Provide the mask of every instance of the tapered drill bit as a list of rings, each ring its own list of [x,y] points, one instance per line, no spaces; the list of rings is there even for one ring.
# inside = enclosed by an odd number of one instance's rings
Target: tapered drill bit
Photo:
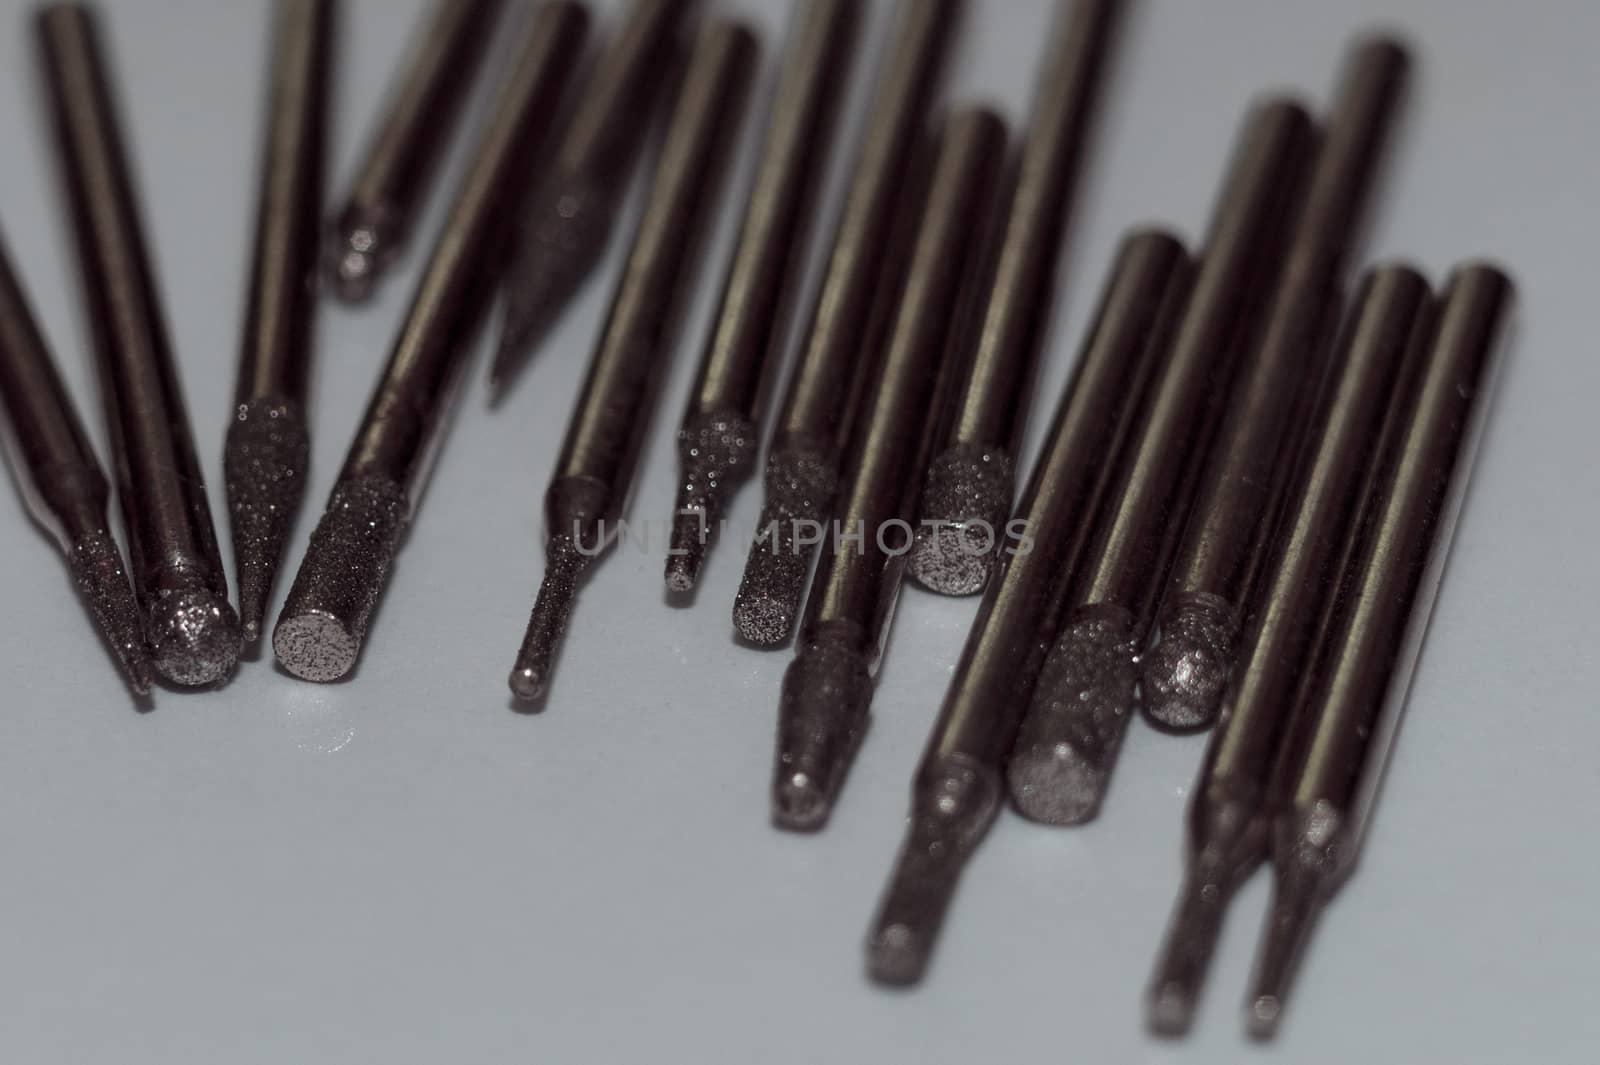
[[[829,133],[848,70],[859,14],[855,0],[812,0],[797,23],[797,35],[779,82],[755,177],[721,299],[721,309],[709,338],[677,435],[680,475],[665,577],[669,591],[692,591],[720,522],[727,498],[749,474],[759,448],[759,405],[783,343],[782,319],[807,246],[807,217],[830,146]]]
[[[547,173],[520,211],[518,238],[504,279],[505,311],[500,340],[490,371],[491,394],[500,397],[600,261],[618,215],[629,174],[642,152],[672,56],[679,25],[694,6],[690,0],[634,0],[631,15],[598,63],[581,96]]]
[[[372,610],[385,584],[471,349],[470,341],[491,294],[499,263],[505,215],[556,114],[561,94],[588,24],[584,8],[567,0],[550,0],[535,9],[527,39],[506,80],[401,329],[274,629],[274,654],[287,671],[305,680],[330,681],[344,677],[357,662]]]
[[[328,237],[327,272],[335,294],[346,302],[362,302],[372,295],[381,276],[409,242],[420,216],[427,192],[446,152],[446,147],[483,60],[502,0],[436,0],[432,16],[418,28],[410,51],[400,66],[403,75],[392,91],[388,107],[374,135],[346,200],[332,221]]]
[[[961,7],[959,0],[902,0],[896,42],[877,86],[805,340],[779,406],[764,473],[765,499],[733,610],[734,629],[746,640],[761,646],[778,646],[788,639],[801,605],[814,544],[808,533],[828,518],[838,482],[838,462],[859,411],[864,384],[876,373],[881,344],[874,322],[886,326],[892,312],[874,314],[874,304],[890,299],[903,264],[890,248],[898,205],[904,197],[918,138]]]
[[[927,473],[921,504],[917,543],[909,562],[909,572],[923,587],[947,595],[973,595],[983,590],[1015,492],[1016,451],[1026,420],[1035,367],[1049,321],[1059,249],[1117,21],[1124,6],[1121,0],[1077,0],[1045,60],[1033,115],[993,270],[993,280],[980,328],[971,334],[976,346],[953,392],[955,405]]]
[[[53,3],[40,8],[36,17],[37,39],[62,175],[76,238],[84,301],[93,328],[102,396],[110,428],[132,575],[157,673],[173,683],[192,686],[214,683],[228,675],[237,663],[241,640],[238,621],[229,601],[213,523],[139,216],[92,9],[77,3]]]
[[[956,113],[946,125],[886,353],[849,446],[834,533],[825,544],[812,583],[795,659],[785,674],[780,703],[772,805],[773,820],[780,828],[815,831],[827,820],[868,721],[874,673],[892,617],[912,537],[920,471],[931,447],[941,395],[949,386],[951,354],[959,348],[951,338],[961,325],[956,309],[982,279],[972,257],[961,254],[969,238],[992,213],[1006,138],[1004,123],[989,110],[973,109]]]
[[[912,786],[911,812],[906,838],[868,938],[867,969],[874,981],[899,985],[916,983],[924,972],[962,869],[996,817],[1004,791],[1003,762],[1010,752],[1044,652],[1052,642],[1062,603],[1101,505],[1113,458],[1125,448],[1138,406],[1183,306],[1193,271],[1180,241],[1160,231],[1141,231],[1124,239],[1094,320],[994,569]]]
[[[1391,407],[1383,438],[1385,477],[1368,498],[1370,515],[1351,569],[1347,602],[1323,646],[1313,694],[1299,703],[1273,772],[1270,838],[1276,889],[1248,1007],[1248,1028],[1259,1038],[1276,1033],[1290,980],[1319,913],[1350,872],[1361,849],[1410,686],[1478,444],[1503,349],[1503,337],[1514,300],[1513,283],[1495,268],[1474,263],[1457,270],[1447,286],[1419,386],[1400,391],[1407,401]]]
[[[1108,495],[1106,515],[1078,573],[1057,640],[1044,665],[1007,771],[1016,809],[1033,820],[1064,825],[1090,820],[1098,810],[1135,705],[1136,655],[1144,642],[1175,537],[1185,514],[1194,473],[1209,444],[1215,412],[1228,387],[1235,351],[1260,312],[1314,138],[1311,121],[1296,103],[1277,99],[1257,108],[1247,124],[1212,225],[1194,289],[1166,361],[1155,381],[1136,441],[1123,458]]]
[[[1186,878],[1149,993],[1148,1022],[1156,1032],[1173,1036],[1187,1031],[1231,896],[1265,856],[1267,825],[1265,806],[1268,777],[1286,722],[1306,687],[1325,620],[1336,609],[1339,590],[1364,503],[1384,454],[1379,441],[1392,395],[1411,377],[1406,368],[1422,359],[1433,313],[1427,282],[1407,268],[1389,267],[1374,271],[1364,283],[1335,348],[1328,382],[1311,420],[1309,444],[1265,579],[1262,609],[1251,628],[1240,674],[1228,697],[1190,801],[1186,835]]]
[[[622,515],[654,408],[658,386],[673,353],[681,311],[692,289],[701,249],[743,113],[759,45],[753,33],[741,23],[721,19],[705,28],[691,56],[634,240],[545,497],[545,573],[508,683],[516,698],[532,703],[544,697],[581,578],[615,537],[614,521]]]
[[[224,478],[231,516],[241,624],[246,643],[258,640],[281,557],[303,497],[309,457],[306,403],[320,237],[328,87],[335,13],[335,0],[280,0],[257,216],[254,265],[249,289],[234,410],[224,449]]]
[[[1376,38],[1355,51],[1344,89],[1332,112],[1262,333],[1243,358],[1237,392],[1228,400],[1173,567],[1158,617],[1158,641],[1142,661],[1142,706],[1151,720],[1173,729],[1209,727],[1218,713],[1253,586],[1257,583],[1305,420],[1299,413],[1321,374],[1328,312],[1373,185],[1388,130],[1395,122],[1408,63],[1404,50],[1392,40]]]
[[[104,641],[116,657],[130,688],[141,697],[149,692],[153,672],[145,641],[141,615],[108,520],[109,485],[4,251],[0,245],[0,430],[18,487],[33,519],[55,539]]]

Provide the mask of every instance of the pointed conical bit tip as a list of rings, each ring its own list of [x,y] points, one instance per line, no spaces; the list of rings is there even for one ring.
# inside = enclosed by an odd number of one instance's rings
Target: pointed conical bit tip
[[[171,592],[156,601],[149,614],[148,629],[154,664],[158,673],[172,684],[193,687],[213,684],[227,677],[235,667],[241,650],[242,638],[237,616],[227,601],[208,590],[199,589],[183,592]]]
[[[153,680],[153,665],[145,642],[143,622],[118,547],[109,534],[102,532],[84,537],[73,544],[68,560],[74,580],[96,623],[103,638],[116,656],[129,686],[135,694],[143,696],[149,693]]]
[[[1031,820],[1054,825],[1075,825],[1092,819],[1100,808],[1134,704],[1136,681],[1134,642],[1124,619],[1092,614],[1070,623],[1062,632],[1043,669],[1007,771],[1011,796],[1016,809]]]
[[[1004,535],[1014,486],[1014,463],[1003,449],[955,445],[931,462],[923,494],[916,541],[908,561],[908,574],[926,589],[947,596],[969,596],[983,591]]]
[[[1175,731],[1191,731],[1210,727],[1219,716],[1234,658],[1238,630],[1231,613],[1220,600],[1189,598],[1163,616],[1159,641],[1144,657],[1141,669],[1141,690],[1144,714],[1158,726]]]
[[[733,609],[734,628],[744,640],[761,647],[776,647],[788,640],[800,611],[814,548],[825,534],[823,526],[837,486],[837,470],[818,453],[795,451],[770,454],[765,475],[766,496]]]
[[[693,591],[725,509],[726,496],[746,479],[758,453],[757,429],[753,422],[735,413],[711,412],[690,417],[678,433],[677,440],[681,471],[664,580],[669,591],[679,593]]]
[[[283,401],[257,400],[240,407],[228,433],[224,454],[225,486],[230,508],[239,597],[239,614],[245,643],[258,641],[279,564],[303,496],[309,457],[309,441],[306,426],[296,404]]]
[[[547,556],[546,568],[522,643],[508,681],[513,697],[525,704],[537,704],[546,696],[557,655],[575,603],[578,583],[588,562],[587,558],[573,549],[568,541],[553,541]]]
[[[869,658],[847,644],[829,638],[804,646],[785,674],[780,702],[777,753],[772,798],[772,820],[777,827],[793,831],[817,831],[826,824],[868,722],[872,687]]]

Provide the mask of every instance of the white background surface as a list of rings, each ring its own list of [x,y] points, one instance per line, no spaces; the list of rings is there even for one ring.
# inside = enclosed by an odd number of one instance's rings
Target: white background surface
[[[964,880],[927,983],[911,995],[877,991],[861,975],[860,943],[900,836],[910,774],[976,604],[907,591],[875,702],[876,717],[831,827],[809,839],[771,831],[765,814],[777,685],[790,654],[736,649],[727,619],[744,545],[722,544],[692,610],[663,604],[658,551],[611,556],[584,593],[544,716],[511,713],[504,683],[539,573],[539,501],[629,228],[510,404],[487,416],[480,350],[456,425],[352,681],[319,688],[252,661],[221,692],[159,692],[153,713],[135,714],[46,543],[4,499],[0,506],[0,1060],[19,1063],[332,1062],[1234,1062],[1532,1062],[1588,1060],[1600,1042],[1600,862],[1593,839],[1600,717],[1578,665],[1592,654],[1596,488],[1592,403],[1600,387],[1594,332],[1599,6],[1582,0],[1142,0],[1132,16],[1082,193],[1030,439],[1038,442],[1119,234],[1133,222],[1161,221],[1198,240],[1244,106],[1255,92],[1290,86],[1325,104],[1351,33],[1381,18],[1417,44],[1415,90],[1368,246],[1370,257],[1409,257],[1438,277],[1457,258],[1488,254],[1511,266],[1523,291],[1519,331],[1420,670],[1384,803],[1361,870],[1326,916],[1276,1046],[1249,1047],[1238,1016],[1268,885],[1259,876],[1238,898],[1193,1038],[1164,1044],[1143,1035],[1140,998],[1177,883],[1181,816],[1203,742],[1133,728],[1104,816],[1089,828],[1052,832],[1003,817]],[[223,539],[220,468],[252,225],[268,9],[242,0],[124,0],[105,4],[109,45],[176,349]],[[98,441],[104,442],[21,1],[0,0],[0,222],[37,313]],[[357,312],[327,304],[317,334],[313,480],[286,583],[397,327],[429,238],[424,235],[376,303]],[[952,99],[988,98],[1021,123],[1051,11],[1045,0],[977,0],[947,88]],[[350,3],[337,82],[333,193],[344,188],[423,0]],[[754,142],[750,137],[640,472],[632,516],[665,518],[675,480],[671,436],[715,294]],[[722,0],[761,25],[769,79],[788,3]],[[877,3],[862,60],[876,59],[889,18]],[[755,520],[755,486],[739,495],[732,520]],[[865,100],[859,61],[851,117]],[[834,193],[849,150],[833,157]]]

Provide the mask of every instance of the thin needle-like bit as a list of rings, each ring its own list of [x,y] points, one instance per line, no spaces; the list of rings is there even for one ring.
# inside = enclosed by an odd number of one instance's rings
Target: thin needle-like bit
[[[778,86],[757,170],[721,299],[721,308],[704,353],[677,436],[681,470],[664,581],[671,592],[693,590],[729,496],[749,474],[759,449],[759,404],[783,343],[783,314],[807,245],[807,215],[830,147],[828,135],[847,74],[859,15],[856,0],[815,0],[803,9],[794,43]]]
[[[83,296],[93,328],[102,396],[111,430],[119,498],[128,539],[132,581],[140,603],[157,673],[173,683],[191,686],[211,684],[229,675],[238,660],[241,638],[237,617],[228,602],[226,578],[145,240],[92,10],[81,3],[52,3],[38,10],[35,26],[62,175],[76,235]]]
[[[868,721],[874,674],[891,621],[912,539],[918,480],[931,446],[941,394],[949,385],[951,355],[959,346],[950,339],[961,325],[957,309],[982,279],[973,258],[962,254],[968,240],[992,213],[1006,137],[1004,123],[989,110],[973,109],[958,113],[947,122],[884,359],[849,447],[835,528],[826,543],[813,578],[795,659],[785,674],[780,702],[772,806],[774,824],[790,830],[817,830],[827,821]]]
[[[1028,397],[1052,309],[1055,275],[1066,221],[1123,2],[1119,0],[1076,0],[1045,60],[1034,110],[993,269],[993,279],[980,327],[971,334],[975,347],[953,392],[954,406],[928,470],[920,508],[917,543],[909,562],[909,574],[927,589],[947,595],[970,595],[983,591],[1015,493],[1016,452],[1028,413]]]
[[[1298,104],[1275,99],[1257,108],[1246,125],[1216,212],[1192,295],[1167,358],[1156,378],[1137,435],[1108,490],[1106,514],[1080,568],[1056,643],[1044,666],[1008,768],[1009,787],[1016,808],[1030,819],[1062,826],[1087,821],[1098,812],[1135,704],[1136,656],[1146,636],[1177,528],[1181,527],[1193,474],[1209,443],[1214,412],[1229,383],[1235,348],[1261,306],[1313,141],[1312,122]]]
[[[1371,495],[1365,533],[1348,581],[1349,593],[1340,621],[1323,647],[1315,695],[1301,702],[1276,766],[1270,847],[1277,885],[1246,1016],[1249,1029],[1258,1039],[1275,1035],[1291,978],[1319,912],[1349,874],[1359,854],[1404,707],[1477,448],[1504,345],[1503,338],[1514,299],[1513,283],[1494,267],[1474,264],[1458,269],[1447,286],[1419,388],[1399,392],[1409,401],[1392,406],[1383,436],[1386,477]]]
[[[388,108],[369,146],[348,197],[332,221],[328,239],[327,272],[335,294],[344,302],[362,302],[371,296],[383,271],[393,263],[413,234],[428,189],[445,154],[445,147],[480,67],[502,0],[434,0],[433,16],[417,28],[411,51],[399,68],[405,73],[392,92]]]
[[[702,248],[744,109],[759,48],[755,35],[741,23],[719,19],[704,30],[689,63],[633,244],[545,497],[545,574],[508,683],[516,699],[535,704],[546,692],[580,580],[609,545],[631,489],[641,445],[648,430],[660,381],[672,357],[682,307],[693,287]]]
[[[1125,446],[1137,407],[1184,304],[1193,270],[1180,241],[1160,231],[1141,231],[1124,240],[1095,318],[999,557],[912,786],[911,813],[906,837],[867,941],[867,970],[880,984],[907,985],[921,980],[964,865],[995,819],[1004,793],[1003,766],[1030,698],[1039,663],[1052,640],[1063,599],[1098,513],[1114,458]]]
[[[303,498],[309,455],[306,403],[320,237],[328,86],[336,4],[333,0],[280,0],[256,225],[255,254],[242,341],[234,410],[224,449],[224,479],[231,517],[243,639],[250,644],[259,638],[281,556]]]
[[[808,331],[777,414],[764,474],[765,499],[733,610],[734,628],[743,639],[760,646],[778,646],[788,639],[800,609],[815,540],[808,534],[828,518],[838,483],[840,457],[851,432],[865,386],[880,361],[879,323],[886,327],[890,312],[876,313],[874,305],[893,300],[892,279],[903,273],[903,263],[892,247],[898,209],[909,185],[919,135],[961,7],[959,0],[901,0],[898,35],[886,69],[877,86]]]
[[[1242,624],[1269,545],[1303,427],[1306,398],[1320,380],[1329,314],[1381,160],[1383,145],[1398,113],[1408,62],[1404,49],[1392,40],[1375,39],[1355,51],[1344,89],[1331,115],[1262,332],[1243,359],[1237,392],[1228,400],[1172,570],[1158,618],[1158,641],[1142,661],[1142,703],[1145,714],[1158,724],[1175,729],[1205,728],[1215,720],[1232,666]]]
[[[664,75],[670,66],[679,25],[694,8],[693,0],[634,0],[631,14],[586,83],[546,175],[519,211],[518,236],[503,282],[505,309],[500,340],[490,368],[491,395],[499,399],[601,260],[617,217],[627,180],[648,139],[646,135],[659,106]]]
[[[1407,367],[1421,359],[1433,312],[1427,282],[1408,269],[1388,266],[1371,274],[1354,304],[1334,353],[1328,384],[1311,419],[1308,453],[1292,488],[1289,508],[1266,577],[1262,611],[1252,627],[1241,671],[1207,751],[1187,815],[1185,881],[1149,993],[1148,1022],[1157,1034],[1178,1035],[1187,1032],[1231,896],[1262,860],[1267,843],[1266,788],[1283,729],[1308,682],[1325,619],[1335,609],[1341,580],[1376,464],[1383,458],[1379,439],[1391,398],[1408,378]]]
[[[587,26],[586,10],[569,0],[551,0],[535,9],[528,37],[507,78],[407,315],[276,625],[272,644],[279,663],[293,675],[313,682],[342,679],[356,665],[372,611],[380,595],[444,424],[471,348],[469,341],[492,293],[508,211],[517,187],[552,124]]]
[[[116,656],[130,688],[140,697],[149,693],[153,670],[145,643],[142,618],[107,517],[109,485],[4,252],[0,246],[0,416],[0,429],[17,483],[33,519],[55,539],[105,643]]]

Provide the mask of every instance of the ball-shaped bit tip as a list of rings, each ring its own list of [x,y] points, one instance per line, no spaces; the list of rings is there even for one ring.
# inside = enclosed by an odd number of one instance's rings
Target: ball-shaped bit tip
[[[191,687],[209,685],[226,678],[236,666],[242,645],[242,634],[237,616],[226,600],[207,590],[171,593],[158,600],[149,613],[148,630],[152,656],[157,672],[170,683]]]

